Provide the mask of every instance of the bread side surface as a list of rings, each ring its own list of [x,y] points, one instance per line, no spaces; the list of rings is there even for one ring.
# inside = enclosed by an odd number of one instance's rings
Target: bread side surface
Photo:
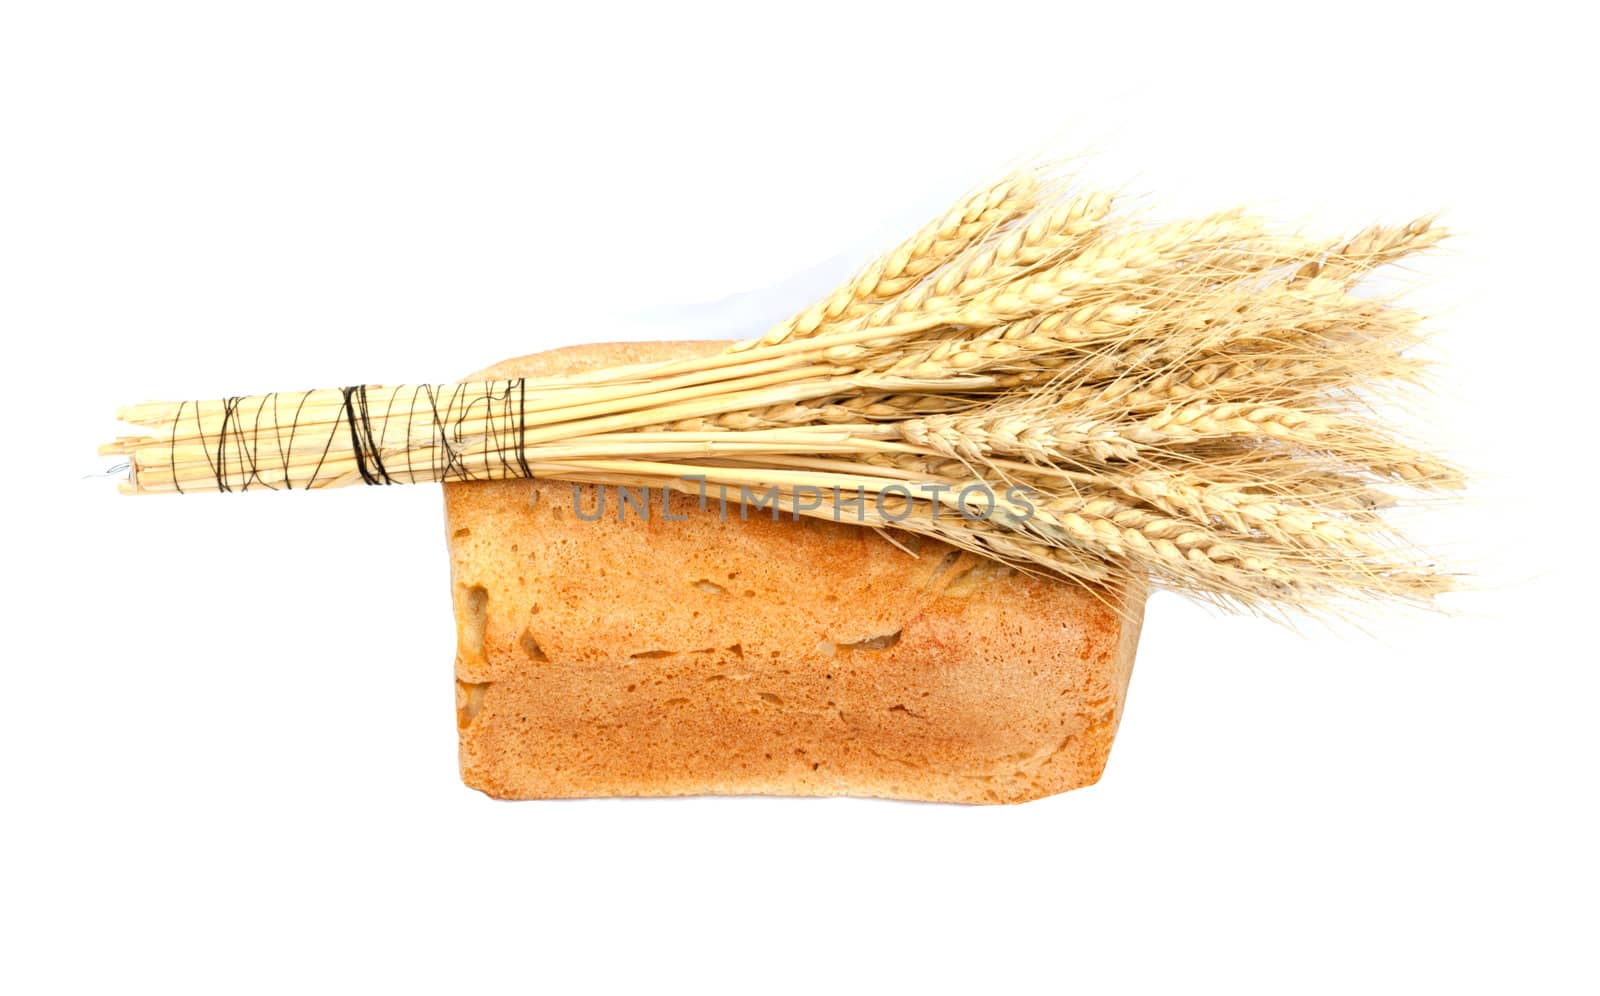
[[[753,514],[746,520],[683,496],[651,495],[647,521],[631,506],[619,520],[617,495],[597,489],[558,481],[457,483],[444,486],[457,629],[457,712],[463,780],[500,798],[716,794],[849,795],[976,803],[1018,802],[1094,783],[1106,763],[1125,700],[1143,608],[1143,591],[1099,591],[1023,574],[939,543],[897,533],[894,542],[859,525]],[[721,342],[586,345],[504,362],[475,377],[540,377],[715,351]]]

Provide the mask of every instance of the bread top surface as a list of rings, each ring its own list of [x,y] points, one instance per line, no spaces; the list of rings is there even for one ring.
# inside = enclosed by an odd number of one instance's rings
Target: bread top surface
[[[669,341],[614,342],[572,345],[500,361],[469,376],[466,380],[556,377],[606,368],[693,358],[712,355],[727,347],[730,340],[680,340]]]

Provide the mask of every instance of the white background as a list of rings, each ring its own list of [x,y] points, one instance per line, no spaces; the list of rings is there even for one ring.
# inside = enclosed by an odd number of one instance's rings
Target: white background
[[[1594,564],[1595,159],[1588,28],[1537,2],[1477,15],[1470,5],[1273,5],[958,6],[540,10],[531,4],[87,4],[6,3],[0,22],[0,331],[6,342],[4,718],[0,989],[213,992],[302,984],[318,989],[732,988],[1133,991],[1594,991],[1596,919]],[[1374,613],[1359,631],[1224,618],[1167,595],[1152,600],[1125,721],[1102,785],[1020,807],[968,808],[847,800],[724,799],[502,804],[460,786],[456,773],[451,618],[439,495],[432,487],[136,501],[117,496],[94,452],[120,403],[353,383],[445,380],[506,356],[584,340],[754,334],[1007,162],[1038,152],[1090,152],[1089,171],[1174,216],[1247,202],[1286,220],[1340,230],[1440,209],[1459,237],[1415,270],[1445,364],[1432,435],[1478,474],[1468,504],[1429,515],[1422,533],[1477,574],[1449,615]]]

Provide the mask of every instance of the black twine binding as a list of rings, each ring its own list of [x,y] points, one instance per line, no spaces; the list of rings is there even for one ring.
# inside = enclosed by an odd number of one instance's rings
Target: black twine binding
[[[219,491],[228,492],[232,490],[226,481],[226,458],[229,424],[235,414],[239,399],[236,395],[223,400],[223,415],[219,430],[216,451],[216,456],[213,469],[218,485]],[[197,404],[197,415],[199,409]]]
[[[516,457],[523,478],[533,478],[534,476],[527,462],[525,450],[526,442],[526,410],[526,378],[518,378],[516,384],[519,395],[516,414],[518,439]]]
[[[358,470],[364,482],[369,485],[394,483],[393,479],[384,468],[378,447],[374,440],[368,407],[367,390],[363,384],[342,389],[345,416],[350,428],[352,447]],[[356,410],[358,403],[360,412],[358,417]]]

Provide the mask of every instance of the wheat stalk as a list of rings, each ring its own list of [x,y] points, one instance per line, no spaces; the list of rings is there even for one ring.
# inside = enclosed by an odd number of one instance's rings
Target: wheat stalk
[[[1238,608],[1328,609],[1354,596],[1428,600],[1449,582],[1382,519],[1401,492],[1459,487],[1457,470],[1390,434],[1377,406],[1416,387],[1424,366],[1405,352],[1419,341],[1419,316],[1358,286],[1375,269],[1435,245],[1444,233],[1429,219],[1331,240],[1279,233],[1239,209],[1160,225],[1117,212],[1109,194],[1075,188],[1049,167],[1029,167],[972,194],[824,298],[771,330],[708,357],[607,369],[569,378],[333,389],[128,407],[118,415],[139,429],[102,449],[128,458],[130,493],[225,491],[538,477],[692,490],[709,486],[765,490],[788,499],[826,492],[800,513],[926,536],[1012,565],[1096,585],[1157,583]]]

